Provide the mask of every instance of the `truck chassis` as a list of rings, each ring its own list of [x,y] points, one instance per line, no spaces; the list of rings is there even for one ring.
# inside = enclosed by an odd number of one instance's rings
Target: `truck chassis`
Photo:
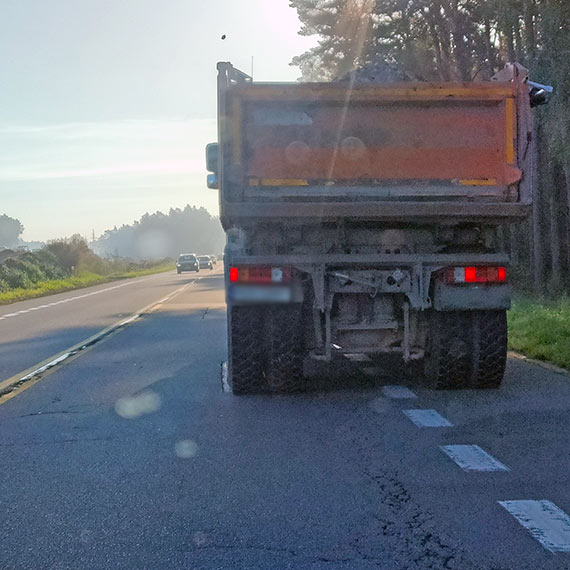
[[[220,188],[220,215],[228,239],[224,258],[228,315],[229,380],[234,393],[295,391],[305,386],[304,367],[310,359],[331,362],[337,354],[399,354],[406,366],[422,374],[433,388],[497,388],[505,370],[507,347],[506,311],[510,306],[511,289],[506,275],[509,259],[502,246],[498,227],[526,218],[532,205],[531,121],[528,89],[521,68],[513,66],[494,83],[478,84],[401,85],[356,89],[335,85],[257,84],[226,62],[218,65],[219,143],[207,151],[209,187]],[[472,147],[476,161],[461,149],[450,148],[450,155],[465,157],[465,166],[445,156],[445,150],[434,148],[430,137],[441,137],[432,122],[436,119],[447,125],[455,140]],[[341,120],[336,147],[330,149],[328,124]],[[392,122],[391,109],[403,124],[401,132],[388,133],[386,125]],[[427,116],[427,135],[409,117]],[[383,175],[377,161],[384,161],[390,180],[371,180]],[[465,128],[448,119],[446,108],[456,117],[464,117]],[[347,142],[345,157],[338,160],[338,148]],[[302,153],[312,153],[314,162],[306,162]],[[407,181],[407,163],[415,174]],[[424,145],[430,162],[419,152]],[[377,118],[379,127],[367,125]],[[319,166],[332,163],[327,172]]]

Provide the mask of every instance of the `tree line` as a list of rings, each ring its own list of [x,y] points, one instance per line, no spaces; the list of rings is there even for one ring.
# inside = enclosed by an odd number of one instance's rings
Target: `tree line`
[[[167,214],[161,212],[147,213],[131,224],[127,224],[106,231],[97,239],[88,244],[87,240],[78,235],[49,241],[43,248],[59,256],[67,270],[69,263],[77,267],[77,260],[67,263],[67,257],[79,255],[83,261],[89,261],[89,267],[93,266],[96,256],[93,252],[105,258],[121,258],[135,260],[160,260],[166,258],[174,258],[185,252],[222,254],[225,243],[225,235],[218,219],[210,214],[206,209],[188,206],[184,208],[171,208]],[[24,228],[19,220],[3,214],[0,218],[0,249],[16,247],[23,244],[20,238]]]
[[[13,218],[3,213],[0,217],[0,248],[10,248],[18,245],[19,239],[24,230],[24,228],[20,220]]]
[[[533,212],[529,220],[502,230],[505,246],[511,253],[515,272],[529,277],[529,283],[536,294],[570,292],[570,29],[570,2],[566,0],[290,0],[290,6],[296,10],[302,25],[300,35],[319,37],[317,46],[293,59],[292,64],[300,67],[303,80],[318,81],[334,79],[356,69],[381,62],[394,66],[420,81],[467,81],[488,80],[508,62],[516,61],[527,67],[533,80],[555,86],[555,93],[549,105],[535,109],[537,168],[533,191],[534,197]]]
[[[168,214],[157,212],[152,214],[146,213],[138,220],[129,225],[125,225],[108,230],[98,239],[92,243],[93,250],[101,256],[114,256],[135,259],[162,259],[167,257],[174,258],[184,252],[221,254],[225,243],[225,235],[218,219],[209,214],[206,209],[187,206],[183,209],[171,208]]]

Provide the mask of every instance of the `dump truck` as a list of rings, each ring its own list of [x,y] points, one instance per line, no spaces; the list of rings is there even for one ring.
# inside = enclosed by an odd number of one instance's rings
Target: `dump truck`
[[[501,227],[526,219],[532,205],[533,148],[531,102],[544,96],[544,91],[529,86],[526,69],[511,63],[492,80],[468,83],[403,82],[372,84],[353,80],[322,83],[259,83],[227,62],[218,63],[218,142],[206,146],[207,186],[219,190],[220,219],[228,239],[224,255],[228,334],[228,381],[234,393],[295,391],[304,385],[304,372],[310,360],[328,362],[350,355],[398,355],[407,366],[422,372],[425,384],[438,389],[499,387],[503,377],[507,353],[506,310],[510,307],[509,258],[501,241]]]

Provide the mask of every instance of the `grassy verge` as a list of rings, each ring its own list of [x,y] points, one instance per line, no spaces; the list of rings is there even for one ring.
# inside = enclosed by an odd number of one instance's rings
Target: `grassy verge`
[[[105,276],[88,272],[84,272],[67,278],[61,279],[43,281],[39,282],[30,288],[20,288],[0,293],[0,305],[3,305],[15,302],[44,296],[48,295],[87,287],[120,279],[139,277],[167,271],[174,269],[173,263],[166,263],[150,268],[113,274]]]
[[[522,353],[529,357],[550,362],[570,370],[570,298],[565,298],[557,301],[546,301],[538,302],[525,299],[516,300],[508,314],[509,336],[509,348]]]

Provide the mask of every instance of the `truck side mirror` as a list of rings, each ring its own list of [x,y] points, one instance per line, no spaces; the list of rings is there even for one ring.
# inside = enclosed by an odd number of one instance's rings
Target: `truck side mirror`
[[[207,182],[207,187],[211,189],[218,189],[219,187],[218,183],[217,174],[213,173],[209,173],[207,176],[206,184]]]
[[[206,168],[208,172],[218,173],[218,143],[211,143],[206,146]]]

